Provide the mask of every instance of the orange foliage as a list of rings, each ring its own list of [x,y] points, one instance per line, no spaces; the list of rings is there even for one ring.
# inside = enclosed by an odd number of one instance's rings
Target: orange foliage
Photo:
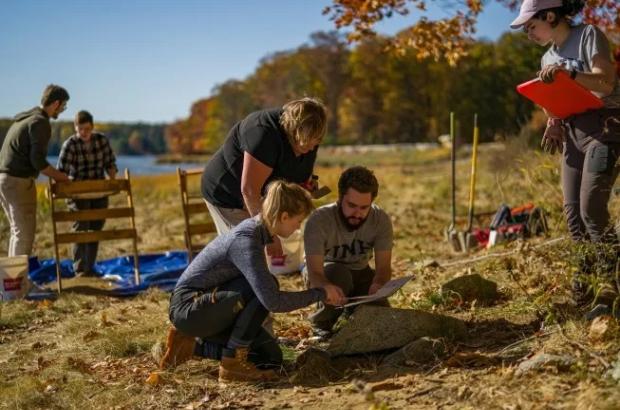
[[[405,15],[409,14],[409,6],[425,12],[427,1],[433,1],[445,6],[446,12],[453,12],[452,16],[436,20],[423,16],[413,25],[391,39],[391,47],[401,54],[413,49],[418,58],[444,59],[453,65],[466,54],[474,33],[478,17],[484,5],[482,0],[467,0],[458,7],[447,0],[333,0],[333,5],[324,9],[323,13],[328,14],[338,28],[350,27],[354,30],[347,36],[350,42],[377,35],[373,28],[376,23],[395,14]],[[605,31],[615,40],[620,36],[620,2],[616,0],[586,0],[586,6],[583,12],[584,22],[595,24]],[[495,0],[512,9],[518,9],[520,0]]]
[[[192,105],[190,116],[186,119],[180,120],[173,123],[166,128],[165,136],[170,153],[184,154],[201,153],[205,152],[206,130],[204,125],[208,123],[210,107],[214,103],[213,98],[198,100]]]

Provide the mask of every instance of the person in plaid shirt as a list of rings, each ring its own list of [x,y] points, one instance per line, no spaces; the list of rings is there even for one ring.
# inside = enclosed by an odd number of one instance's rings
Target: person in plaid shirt
[[[88,111],[79,111],[76,115],[74,123],[76,133],[67,139],[62,146],[58,161],[58,169],[67,174],[71,180],[81,180],[104,179],[106,172],[110,179],[114,179],[117,172],[116,159],[106,136],[100,133],[93,132],[94,126],[93,116]],[[93,267],[96,260],[98,248],[98,242],[75,244],[73,248],[74,271],[79,275],[90,276],[95,274]],[[100,198],[84,199],[68,199],[68,207],[72,210],[100,209],[108,207],[108,198],[105,196]],[[84,231],[100,231],[103,227],[105,220],[95,221],[75,221],[72,229],[77,232]]]

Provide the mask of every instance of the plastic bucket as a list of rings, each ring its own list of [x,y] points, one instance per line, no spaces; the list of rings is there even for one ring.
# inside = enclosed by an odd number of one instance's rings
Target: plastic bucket
[[[281,242],[284,253],[282,257],[268,257],[268,266],[271,273],[275,275],[287,274],[301,271],[304,262],[303,255],[303,241],[301,231],[297,230],[292,235],[287,238],[279,237]]]
[[[28,255],[20,255],[13,257],[6,257],[0,258],[0,301],[5,301],[23,298],[27,294],[31,287],[31,283],[28,277]]]

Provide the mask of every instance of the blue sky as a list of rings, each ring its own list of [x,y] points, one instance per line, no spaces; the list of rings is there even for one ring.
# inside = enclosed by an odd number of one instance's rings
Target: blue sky
[[[2,4],[2,23],[0,27],[0,117],[9,117],[38,103],[42,89],[49,83],[57,83],[67,88],[71,96],[68,108],[59,118],[69,120],[77,110],[88,109],[98,121],[128,121],[167,122],[187,116],[192,102],[209,95],[215,85],[232,78],[242,79],[253,72],[261,58],[272,52],[293,49],[308,41],[311,32],[333,29],[333,23],[321,13],[330,0],[106,0],[4,0]],[[495,40],[517,14],[491,2],[480,18],[478,29],[479,36]],[[381,33],[391,34],[411,24],[415,16],[391,18],[377,28]],[[441,15],[441,10],[431,8],[431,16]]]

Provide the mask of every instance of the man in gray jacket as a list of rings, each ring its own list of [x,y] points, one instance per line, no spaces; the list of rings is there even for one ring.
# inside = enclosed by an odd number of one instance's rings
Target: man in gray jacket
[[[48,146],[51,135],[50,118],[57,119],[58,115],[65,110],[69,95],[65,89],[57,85],[50,84],[45,88],[41,100],[41,105],[16,115],[13,123],[7,133],[0,150],[0,200],[10,225],[10,235],[8,256],[25,255],[31,255],[36,227],[36,188],[35,181],[39,172],[58,181],[67,181],[69,177],[49,164],[46,159]]]

